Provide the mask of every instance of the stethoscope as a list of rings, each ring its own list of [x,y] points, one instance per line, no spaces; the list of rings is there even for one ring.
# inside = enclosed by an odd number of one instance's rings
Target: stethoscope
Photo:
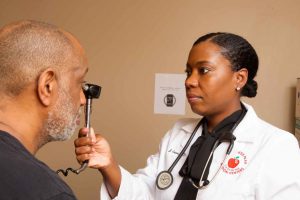
[[[234,145],[234,142],[236,138],[233,134],[233,132],[238,125],[246,114],[246,109],[243,104],[242,106],[243,108],[240,117],[228,133],[229,137],[224,138],[224,137],[226,132],[222,133],[220,138],[222,138],[215,141],[215,142],[209,156],[207,160],[203,171],[200,177],[199,185],[195,184],[193,180],[190,177],[189,182],[197,189],[204,189],[209,183],[213,181],[219,172],[223,165],[223,164],[228,157],[232,150]],[[195,135],[202,123],[202,119],[196,126],[192,133],[187,142],[175,160],[169,168],[168,170],[162,171],[159,173],[156,179],[156,185],[158,189],[163,190],[167,189],[171,186],[173,182],[173,178],[172,171],[187,149]],[[229,145],[227,149],[225,157],[222,162],[219,168],[215,174],[212,178],[211,181],[205,180],[203,180],[203,177],[206,170],[209,162],[216,149],[220,143],[224,142],[225,141],[229,141]]]

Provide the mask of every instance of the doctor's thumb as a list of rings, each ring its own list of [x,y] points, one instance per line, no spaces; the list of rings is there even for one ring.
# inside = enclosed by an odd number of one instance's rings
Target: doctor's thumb
[[[91,139],[92,143],[95,143],[96,142],[96,138],[95,133],[93,128],[91,127],[89,130],[88,138],[89,137]]]

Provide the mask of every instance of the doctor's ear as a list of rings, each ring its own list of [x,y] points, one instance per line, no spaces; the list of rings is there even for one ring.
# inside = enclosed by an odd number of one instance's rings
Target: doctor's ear
[[[248,70],[245,68],[243,68],[241,69],[236,72],[235,73],[236,85],[235,87],[237,88],[234,88],[238,91],[242,88],[244,87],[247,82],[248,78]]]
[[[37,83],[37,95],[41,103],[45,106],[50,106],[56,97],[57,89],[57,79],[55,70],[51,68],[48,68],[39,75]]]

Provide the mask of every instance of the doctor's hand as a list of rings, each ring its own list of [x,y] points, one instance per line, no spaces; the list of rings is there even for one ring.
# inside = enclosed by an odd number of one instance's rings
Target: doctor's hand
[[[89,137],[85,137],[88,135],[89,129],[87,128],[83,128],[79,130],[79,136],[75,141],[74,140],[76,157],[79,163],[82,164],[85,160],[89,160],[88,165],[89,167],[99,169],[110,166],[114,161],[112,156],[110,147],[106,139],[101,136],[102,135],[96,134],[96,136],[92,127],[90,130]]]
[[[89,167],[97,169],[101,172],[107,189],[111,197],[112,198],[116,197],[118,193],[121,182],[121,171],[118,164],[114,159],[112,154],[110,146],[106,139],[99,134],[95,134],[92,128],[90,130],[89,137],[87,137],[89,129],[87,128],[83,128],[79,130],[79,137],[74,141],[76,157],[79,163],[82,164],[85,160],[89,160],[88,165]]]

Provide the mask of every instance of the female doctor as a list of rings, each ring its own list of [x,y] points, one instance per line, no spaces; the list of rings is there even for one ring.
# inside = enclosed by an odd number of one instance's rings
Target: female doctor
[[[158,153],[149,157],[145,168],[139,170],[133,175],[117,164],[111,152],[108,142],[101,135],[96,134],[94,138],[80,137],[75,141],[77,159],[80,163],[89,159],[89,166],[98,169],[102,174],[104,183],[101,189],[101,199],[126,199],[130,200],[137,199],[188,200],[192,199],[227,200],[270,200],[295,200],[300,200],[300,155],[298,143],[293,135],[269,124],[258,117],[253,108],[240,100],[241,96],[256,97],[257,84],[254,78],[258,69],[258,57],[252,46],[242,37],[228,33],[210,33],[199,38],[192,46],[186,65],[186,71],[187,77],[185,83],[187,98],[193,112],[204,117],[200,119],[189,119],[179,120],[167,133],[162,140]],[[84,128],[79,131],[79,136],[85,136],[88,130]]]

